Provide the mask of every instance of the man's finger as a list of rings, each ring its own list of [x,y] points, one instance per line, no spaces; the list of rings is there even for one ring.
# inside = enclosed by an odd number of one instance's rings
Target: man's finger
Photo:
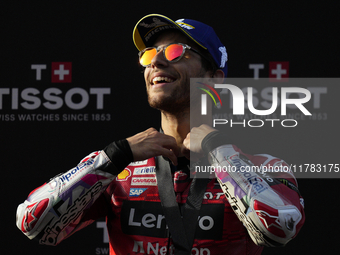
[[[165,148],[161,148],[159,149],[160,155],[161,155],[170,159],[171,163],[172,162],[176,167],[178,163],[177,159],[177,155],[171,150]]]

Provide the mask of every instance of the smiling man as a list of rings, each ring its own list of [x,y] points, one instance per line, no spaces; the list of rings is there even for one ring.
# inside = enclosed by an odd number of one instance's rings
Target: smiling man
[[[190,78],[197,77],[208,77],[220,75],[222,78],[224,74],[220,69],[214,75],[211,70],[206,70],[202,65],[201,56],[197,50],[194,50],[195,45],[188,38],[178,31],[167,31],[159,36],[159,38],[154,44],[158,52],[152,60],[145,70],[145,79],[148,95],[149,102],[150,106],[159,109],[164,114],[168,114],[177,115],[183,111],[189,114],[190,108],[190,87],[187,85],[190,84]],[[164,52],[172,51],[170,50],[183,52],[182,61],[178,61],[178,57],[171,62],[168,62],[164,56]],[[147,51],[144,49],[140,54],[142,60]],[[178,63],[174,65],[171,65],[174,61]]]
[[[225,48],[211,27],[194,20],[182,19],[175,22],[165,16],[153,14],[143,17],[136,25],[133,34],[134,43],[139,51],[139,63],[145,68],[144,75],[149,105],[161,111],[161,131],[151,128],[128,138],[111,143],[105,149],[91,154],[82,160],[79,165],[64,173],[53,178],[47,183],[30,193],[26,201],[19,205],[17,212],[17,227],[31,239],[37,240],[40,244],[55,245],[98,218],[105,216],[110,240],[110,254],[261,254],[264,246],[283,246],[297,235],[304,222],[303,200],[298,190],[295,178],[289,171],[269,176],[263,173],[252,173],[239,171],[240,167],[261,166],[288,166],[281,159],[265,154],[255,156],[246,154],[230,142],[230,137],[206,125],[198,118],[190,123],[190,78],[206,78],[223,79],[227,73],[227,54]],[[210,178],[198,178],[189,167],[191,154],[191,161],[206,162],[210,165],[221,166],[223,161],[228,160],[238,166],[236,173],[218,173]]]

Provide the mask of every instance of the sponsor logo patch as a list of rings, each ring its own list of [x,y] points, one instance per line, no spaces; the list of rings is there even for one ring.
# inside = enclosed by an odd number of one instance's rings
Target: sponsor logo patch
[[[123,202],[121,214],[121,226],[124,233],[130,235],[140,235],[154,237],[160,237],[162,238],[167,237],[167,231],[168,231],[161,203],[160,202],[140,201],[133,201],[125,200]],[[221,240],[223,232],[224,210],[224,204],[202,204],[199,217],[198,216],[195,237],[197,239]],[[183,207],[183,204],[179,205]]]
[[[92,165],[94,163],[94,159],[92,158],[91,158],[86,161],[82,163],[81,163],[76,167],[64,174],[59,177],[59,181],[62,183],[64,183],[68,182],[75,176],[79,173],[83,171],[86,167]]]
[[[135,186],[139,185],[137,186],[157,186],[157,181],[155,177],[146,177],[140,178],[134,177],[136,178],[132,178],[131,183],[131,185]]]
[[[134,175],[140,175],[155,174],[155,166],[152,166],[148,167],[143,167],[135,168],[134,171]]]
[[[84,210],[93,200],[93,198],[99,194],[103,186],[102,182],[100,181],[87,190],[83,186],[83,191],[80,192],[87,191],[83,195],[73,200],[73,191],[68,193],[72,194],[70,198],[65,201],[61,200],[59,203],[54,206],[55,211],[61,212],[61,208],[66,209],[66,210],[61,213],[59,217],[55,216],[55,218],[51,220],[41,233],[42,237],[39,241],[40,244],[51,245],[56,245],[60,239],[59,235],[61,234],[65,227],[71,223],[76,221],[82,215]],[[69,200],[74,202],[67,208],[67,210],[64,206],[68,206]]]
[[[142,194],[146,189],[147,191],[147,188],[130,188],[129,196],[133,197],[137,197]]]
[[[126,181],[131,175],[131,171],[127,168],[125,168],[116,178],[117,181]]]
[[[148,160],[146,159],[147,160],[133,162],[128,165],[132,166],[137,166],[146,165]]]

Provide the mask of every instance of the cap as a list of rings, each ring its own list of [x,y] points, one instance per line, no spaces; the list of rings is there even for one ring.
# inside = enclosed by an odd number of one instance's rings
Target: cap
[[[217,65],[224,73],[226,77],[228,72],[227,63],[228,57],[227,53],[226,48],[221,42],[212,27],[198,21],[193,20],[189,19],[181,19],[174,21],[167,17],[159,14],[151,14],[144,17],[138,21],[133,31],[133,40],[135,45],[139,51],[143,50],[144,48],[149,47],[157,33],[169,29],[177,29],[184,33],[188,37],[200,46],[211,54]]]

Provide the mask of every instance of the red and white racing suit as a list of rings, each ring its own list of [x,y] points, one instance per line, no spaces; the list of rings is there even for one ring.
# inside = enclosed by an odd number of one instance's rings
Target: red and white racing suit
[[[56,245],[69,236],[101,217],[105,216],[110,242],[110,254],[172,254],[173,248],[158,192],[156,170],[155,158],[127,164],[131,158],[123,153],[127,145],[126,139],[111,144],[103,150],[91,154],[80,162],[78,166],[53,178],[42,186],[31,192],[26,201],[17,207],[17,226],[28,237],[46,245]],[[206,188],[196,227],[195,237],[191,254],[261,254],[263,246],[282,246],[296,236],[304,222],[303,200],[297,188],[297,182],[284,161],[269,155],[246,155],[233,145],[221,145],[209,151],[208,156],[210,164],[215,167],[214,176],[208,184]],[[172,166],[172,174],[177,202],[181,206],[186,202],[191,182],[186,160],[182,159],[177,167]],[[265,171],[241,171],[250,167],[267,170]],[[285,169],[285,171],[269,171],[269,169]]]

